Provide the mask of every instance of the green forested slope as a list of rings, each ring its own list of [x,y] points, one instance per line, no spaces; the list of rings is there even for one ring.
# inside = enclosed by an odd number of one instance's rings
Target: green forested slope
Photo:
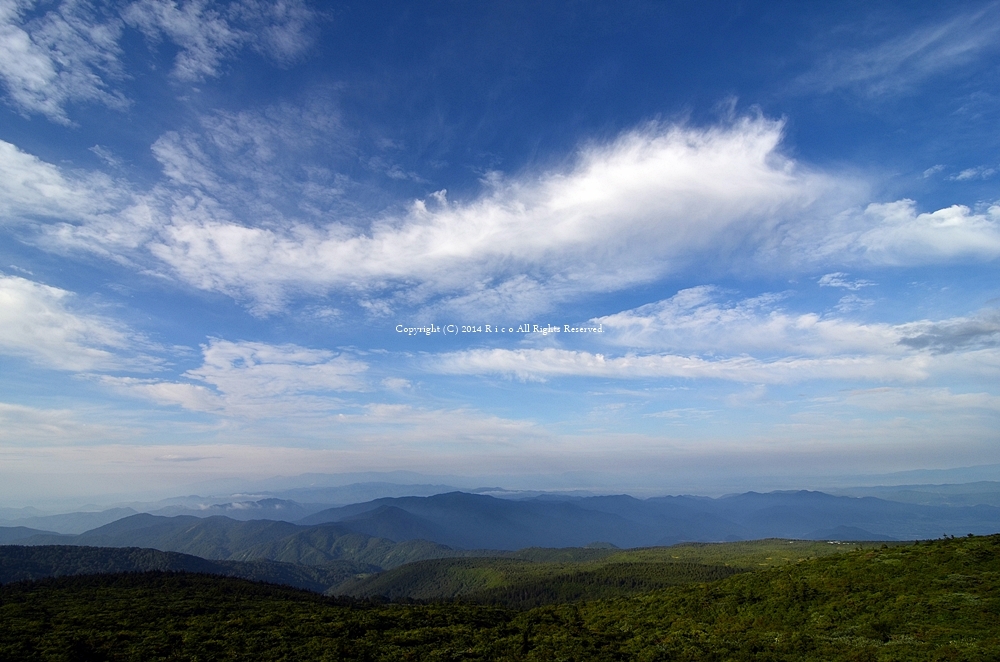
[[[444,600],[458,599],[462,601],[502,605],[520,609],[542,605],[638,594],[669,586],[722,579],[736,573],[737,569],[724,566],[687,563],[628,562],[536,563],[516,559],[496,558],[477,558],[473,559],[442,559],[416,562],[376,575],[342,583],[329,593],[361,598],[382,597],[387,599]]]
[[[153,574],[63,578],[0,586],[0,660],[106,659],[111,660],[568,660],[1000,660],[1000,536],[944,540],[852,552],[744,573],[717,582],[668,588],[634,597],[545,607],[521,612],[495,607],[457,604],[411,605],[348,604],[295,590],[206,576]]]
[[[667,547],[656,547],[617,551],[605,557],[604,562],[683,562],[730,566],[748,569],[773,567],[872,546],[872,542],[853,542],[774,539],[716,543],[683,543]],[[910,543],[887,543],[891,546]]]
[[[690,543],[669,547],[628,550],[572,548],[558,549],[533,548],[505,553],[498,557],[437,559],[413,562],[383,572],[346,581],[332,589],[329,593],[362,598],[380,596],[388,599],[443,600],[453,599],[522,608],[558,603],[632,595],[670,586],[722,579],[738,572],[782,565],[857,549],[862,543],[834,543],[772,539],[729,543]]]
[[[622,649],[639,659],[923,660],[938,659],[975,660],[1000,659],[1000,536],[933,541],[854,552],[741,575],[708,586],[686,587],[626,600],[609,601],[586,608],[588,625],[601,632],[617,627],[631,634]]]
[[[462,550],[454,550],[446,546],[424,540],[410,540],[398,542],[351,532],[345,533],[330,527],[313,527],[280,539],[249,546],[228,557],[232,560],[268,559],[283,562],[310,565],[324,564],[337,560],[346,560],[375,565],[387,569],[422,559],[469,555],[475,553]]]
[[[74,546],[12,546],[0,546],[0,584],[58,576],[156,571],[204,573],[282,584],[321,593],[362,573],[370,573],[380,569],[375,566],[344,560],[335,560],[322,565],[299,565],[258,559],[244,562],[234,561],[214,561],[182,553],[136,548],[113,548]]]

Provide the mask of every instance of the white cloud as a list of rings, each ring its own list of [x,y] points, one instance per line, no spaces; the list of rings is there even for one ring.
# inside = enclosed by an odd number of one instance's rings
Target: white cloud
[[[30,154],[25,153],[10,143],[0,140],[0,222],[7,223],[38,219],[72,221],[92,220],[101,215],[121,209],[124,196],[116,183],[104,175],[89,172],[69,173]]]
[[[200,130],[170,131],[161,136],[151,147],[171,184],[183,189],[193,189],[213,196],[235,213],[242,212],[257,225],[273,222],[284,223],[279,207],[293,214],[301,213],[305,203],[322,208],[342,194],[343,178],[335,175],[326,168],[310,165],[320,159],[325,163],[336,162],[349,140],[341,122],[338,110],[329,103],[314,101],[300,107],[284,104],[268,107],[259,111],[232,113],[220,111],[199,117]]]
[[[173,75],[183,81],[196,81],[217,75],[222,60],[230,54],[247,38],[246,34],[232,26],[215,8],[197,0],[181,3],[159,0],[141,0],[127,7],[123,14],[125,20],[128,24],[141,30],[149,37],[155,40],[164,34],[181,49],[176,58]]]
[[[412,448],[414,443],[420,441],[423,448],[442,447],[460,447],[472,442],[478,445],[466,449],[472,451],[481,450],[480,443],[498,443],[510,446],[517,446],[536,441],[547,434],[530,421],[503,418],[468,409],[428,409],[398,404],[373,403],[364,407],[360,413],[338,416],[338,421],[347,426],[354,426],[358,440],[367,440],[403,449]],[[398,433],[405,430],[405,437]]]
[[[866,299],[853,294],[849,294],[840,298],[834,309],[839,313],[844,314],[869,308],[873,306],[875,302],[873,299]]]
[[[121,29],[119,22],[113,19],[101,22],[91,3],[68,0],[33,20],[25,22],[24,15],[35,8],[36,3],[29,0],[1,0],[0,5],[0,74],[12,103],[23,112],[41,114],[58,123],[70,124],[65,107],[72,102],[96,102],[118,109],[127,107],[126,99],[108,84],[122,77],[118,41]]]
[[[85,249],[119,261],[170,274],[198,288],[229,294],[263,316],[282,310],[291,295],[336,292],[353,297],[374,312],[416,306],[474,310],[479,313],[537,313],[586,293],[614,291],[690,269],[741,272],[765,269],[814,270],[829,263],[924,264],[964,258],[989,259],[1000,255],[1000,206],[976,213],[963,205],[921,214],[910,199],[870,205],[861,213],[856,204],[862,186],[847,179],[809,172],[779,154],[781,124],[757,117],[711,128],[653,125],[624,134],[609,143],[586,146],[568,166],[543,173],[487,177],[483,194],[468,201],[450,201],[441,190],[397,213],[389,212],[366,224],[355,215],[330,213],[329,199],[340,194],[328,173],[311,175],[286,155],[308,154],[315,136],[341,132],[338,118],[320,107],[302,110],[279,107],[256,114],[216,114],[202,119],[205,133],[167,132],[152,147],[168,179],[144,195],[107,176],[62,169],[0,142],[0,209],[16,222],[45,222],[34,241],[52,250]],[[870,281],[848,279],[839,271],[824,276],[819,284],[860,289]]]
[[[110,440],[127,440],[131,438],[124,429],[102,423],[89,422],[80,418],[80,412],[68,409],[39,408],[10,403],[0,402],[0,441],[9,449],[24,444],[35,446],[42,444],[88,442],[101,442],[106,443]],[[12,465],[0,461],[9,469]]]
[[[386,378],[382,380],[382,386],[387,389],[393,391],[401,391],[409,389],[413,386],[410,381],[406,379],[393,377],[391,378]]]
[[[164,36],[179,47],[172,73],[180,81],[197,81],[220,75],[221,63],[247,44],[280,63],[292,61],[303,53],[312,44],[312,32],[316,15],[304,2],[292,0],[269,2],[250,0],[227,4],[210,3],[200,0],[181,2],[158,0],[140,0],[128,6],[123,13],[125,21],[155,41]]]
[[[255,37],[254,45],[256,49],[280,63],[288,63],[298,58],[312,46],[315,38],[314,32],[320,16],[301,0],[243,0],[233,6],[233,13],[252,27]]]
[[[115,322],[98,316],[76,313],[71,308],[73,296],[71,292],[17,277],[0,275],[0,352],[10,355],[25,357],[41,365],[62,370],[82,371],[132,368],[150,365],[152,360],[147,357],[127,358],[142,341]]]
[[[764,361],[749,357],[709,359],[699,357],[666,354],[611,357],[589,352],[549,348],[537,350],[530,349],[508,350],[472,350],[441,355],[434,360],[430,368],[444,374],[497,374],[525,380],[542,380],[555,377],[580,376],[619,379],[715,379],[747,383],[778,384],[820,379],[875,381],[920,381],[927,377],[927,358],[919,356],[908,356],[897,358],[878,356],[841,356],[825,358],[786,358]]]
[[[609,144],[587,146],[569,168],[513,179],[491,178],[486,194],[469,202],[450,202],[440,197],[414,203],[406,215],[383,218],[364,232],[337,222],[318,228],[302,224],[278,228],[248,227],[225,219],[187,218],[178,214],[151,250],[188,282],[253,300],[261,311],[276,310],[286,290],[377,289],[421,302],[440,294],[471,299],[513,288],[512,300],[538,299],[538,289],[550,296],[585,291],[606,291],[649,280],[692,263],[700,256],[738,253],[738,248],[761,241],[780,222],[797,218],[834,190],[843,193],[844,182],[802,170],[777,152],[782,124],[756,118],[708,129],[654,125],[624,134]]]
[[[945,166],[942,164],[937,164],[933,166],[924,170],[922,174],[924,178],[928,178],[944,170]]]
[[[956,205],[929,213],[917,213],[915,201],[906,199],[894,202],[869,205],[863,215],[875,226],[853,237],[853,250],[859,251],[866,260],[878,264],[920,264],[966,257],[985,259],[1000,257],[1000,206],[993,205],[981,213],[975,213],[965,206]]]
[[[220,395],[207,386],[196,384],[160,381],[152,379],[104,376],[99,380],[102,384],[154,402],[161,405],[178,405],[190,411],[203,412],[222,412],[225,407],[225,401]]]
[[[947,353],[1000,347],[1000,309],[986,309],[972,316],[936,321],[927,320],[899,325],[897,328],[901,334],[900,344],[916,349],[928,349],[937,353]]]
[[[984,166],[977,166],[979,167],[968,168],[949,178],[950,179],[956,181],[965,181],[975,179],[988,179],[997,173],[997,168]]]
[[[128,263],[140,258],[137,252],[150,238],[159,222],[155,200],[136,194],[129,185],[98,172],[65,170],[24,152],[14,145],[0,140],[0,224],[15,225],[25,238],[48,250],[63,252],[69,249],[80,249],[96,253],[108,259]]]
[[[102,380],[105,384],[161,404],[176,404],[193,411],[209,412],[253,418],[293,413],[327,412],[343,404],[330,397],[331,392],[363,390],[366,386],[361,377],[367,369],[366,363],[329,351],[305,348],[291,344],[277,345],[255,342],[236,342],[214,339],[202,347],[203,365],[182,374],[189,382],[171,382],[159,380],[107,377]]]
[[[811,313],[791,314],[778,308],[781,296],[766,295],[736,302],[718,302],[719,291],[708,286],[684,290],[669,299],[591,321],[602,325],[606,333],[592,338],[625,350],[625,355],[553,348],[472,350],[448,353],[427,359],[428,369],[445,374],[502,375],[524,380],[543,380],[556,377],[581,376],[620,379],[713,379],[756,384],[780,384],[816,380],[852,380],[872,382],[916,382],[953,373],[986,378],[997,375],[1000,364],[1000,323],[997,310],[985,310],[972,316],[936,321],[926,320],[894,325],[882,323],[866,324]]]
[[[109,149],[100,145],[95,145],[88,149],[105,163],[113,168],[120,168],[124,163],[122,159],[118,157]]]
[[[882,387],[874,389],[862,389],[850,391],[844,401],[848,404],[859,407],[881,411],[900,412],[907,411],[945,413],[954,413],[966,410],[982,410],[990,412],[1000,413],[1000,396],[982,392],[962,393],[954,393],[950,388],[920,388]]]
[[[265,343],[213,340],[203,348],[204,362],[201,367],[187,372],[187,376],[209,383],[227,395],[248,399],[282,395],[345,390],[357,390],[363,387],[358,376],[368,368],[365,363],[325,350],[309,349],[294,345],[270,345]]]
[[[780,154],[781,123],[753,117],[712,128],[652,125],[582,149],[573,163],[557,170],[508,178],[495,174],[485,179],[486,192],[470,201],[451,202],[442,190],[414,203],[405,214],[386,215],[364,228],[355,221],[314,224],[293,220],[278,210],[275,191],[295,188],[269,161],[285,137],[277,129],[288,122],[222,114],[211,119],[213,141],[180,134],[165,135],[154,149],[173,181],[203,193],[173,197],[171,221],[150,244],[150,251],[189,284],[245,300],[258,315],[279,311],[290,293],[350,292],[367,306],[386,311],[415,304],[496,313],[536,313],[586,292],[613,291],[706,264],[718,271],[786,268],[797,270],[832,262],[935,262],[969,254],[990,258],[997,250],[995,211],[975,215],[963,206],[920,215],[911,200],[869,205],[862,214],[852,210],[864,187],[846,178],[809,172]],[[857,289],[873,284],[867,280],[848,280],[835,271],[819,284]],[[259,201],[256,208],[235,212],[250,189]],[[218,163],[234,163],[220,179]],[[234,177],[248,184],[227,190]]]
[[[39,113],[60,124],[71,124],[66,108],[73,103],[99,103],[115,109],[125,109],[130,103],[115,85],[126,76],[121,62],[123,22],[116,16],[105,15],[99,5],[78,0],[62,0],[33,20],[25,17],[46,6],[33,0],[0,0],[0,75],[11,103],[25,114]],[[219,75],[222,62],[247,45],[283,65],[301,56],[313,43],[317,14],[300,0],[280,0],[276,2],[249,0],[227,4],[212,4],[198,0],[177,3],[171,0],[140,0],[126,7],[122,13],[125,22],[156,42],[166,37],[179,48],[172,74],[180,81],[195,81]]]
[[[841,272],[826,274],[819,278],[818,285],[822,287],[835,287],[848,289],[854,291],[875,285],[874,282],[862,279],[851,281],[847,279],[848,274]]]
[[[864,324],[813,313],[790,313],[781,309],[782,294],[768,294],[736,301],[721,300],[724,293],[710,285],[681,290],[671,298],[593,320],[605,326],[604,340],[618,347],[654,349],[686,353],[729,355],[757,354],[766,356],[785,355],[823,356],[853,353],[897,353],[901,333],[888,324]]]
[[[1000,347],[1000,311],[994,308],[984,309],[971,315],[940,320],[921,320],[897,324],[857,322],[814,313],[791,313],[781,309],[782,295],[768,294],[736,301],[720,301],[723,293],[710,285],[681,290],[671,298],[593,320],[605,326],[604,341],[619,347],[652,349],[711,355],[763,355],[828,356],[845,354],[900,356],[914,350],[929,350],[939,354]],[[846,302],[865,306],[865,300]]]
[[[996,50],[1000,33],[1000,21],[995,3],[980,11],[958,15],[944,22],[920,28],[883,42],[874,47],[847,51],[840,49],[829,49],[825,58],[816,69],[800,79],[799,83],[808,88],[827,92],[842,88],[853,88],[873,96],[904,92],[930,77],[938,76],[967,64]]]

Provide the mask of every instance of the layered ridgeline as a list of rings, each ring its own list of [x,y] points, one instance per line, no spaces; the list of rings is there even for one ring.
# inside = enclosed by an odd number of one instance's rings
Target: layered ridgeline
[[[948,506],[901,503],[870,497],[834,496],[819,492],[799,491],[762,494],[753,492],[716,499],[686,496],[637,499],[628,495],[584,497],[545,496],[516,500],[457,492],[426,497],[388,498],[321,511],[298,521],[302,524],[336,523],[358,532],[398,540],[421,538],[459,548],[515,549],[533,546],[552,547],[580,546],[600,540],[622,547],[661,546],[686,541],[746,540],[771,538],[866,540],[908,540],[934,538],[942,535],[989,534],[1000,530],[1000,508],[988,505]]]
[[[485,495],[456,492],[424,497],[383,498],[348,506],[325,509],[290,523],[277,517],[280,512],[289,516],[303,511],[288,502],[233,508],[227,511],[268,513],[269,517],[240,522],[232,517],[132,515],[75,535],[58,535],[21,527],[0,527],[0,543],[147,547],[233,561],[259,558],[315,565],[340,558],[336,540],[351,548],[372,537],[399,543],[420,540],[454,549],[489,549],[512,550],[528,547],[572,547],[602,541],[621,547],[660,546],[685,541],[712,541],[781,538],[836,540],[905,540],[935,538],[942,535],[987,534],[1000,531],[1000,508],[991,505],[951,506],[904,503],[866,497],[833,496],[817,492],[750,493],[717,499],[681,496],[638,499],[625,495],[578,498],[551,495],[524,499],[495,498]],[[353,559],[386,567],[433,556],[419,552],[410,553],[401,548],[399,558],[386,563],[358,556]],[[377,548],[371,552],[380,557],[386,550]],[[362,535],[351,543],[350,534]]]
[[[263,660],[394,660],[427,659],[502,660],[879,660],[1000,659],[1000,536],[941,540],[850,552],[743,573],[722,580],[660,589],[635,597],[550,606],[520,612],[493,606],[450,604],[418,605],[357,604],[288,589],[202,575],[157,574],[68,577],[0,586],[0,659],[33,660],[66,659],[148,660],[174,659]]]

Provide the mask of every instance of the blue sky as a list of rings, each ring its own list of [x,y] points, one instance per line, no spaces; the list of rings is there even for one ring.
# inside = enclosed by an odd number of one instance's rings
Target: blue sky
[[[4,2],[0,14],[0,499],[18,504],[49,495],[161,494],[214,478],[396,470],[511,478],[543,488],[611,486],[690,491],[783,478],[805,484],[829,476],[1000,463],[1000,5],[993,3],[566,2],[426,3],[186,2]],[[411,335],[397,330],[431,326],[439,331]]]

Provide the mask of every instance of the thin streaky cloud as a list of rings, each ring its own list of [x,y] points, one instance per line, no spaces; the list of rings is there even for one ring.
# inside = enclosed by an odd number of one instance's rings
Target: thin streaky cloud
[[[147,345],[145,340],[116,321],[99,315],[78,312],[72,309],[73,293],[24,278],[0,275],[0,354],[25,358],[43,367],[76,372],[100,370],[148,370],[159,364],[158,360],[138,353]]]
[[[603,325],[602,339],[609,347],[668,351],[689,354],[780,356],[827,356],[839,354],[892,354],[903,333],[892,325],[881,323],[862,323],[819,312],[795,312],[784,309],[785,294],[767,293],[748,298],[728,300],[723,291],[713,286],[701,286],[682,290],[670,298],[592,320],[593,324]]]
[[[107,376],[101,378],[101,383],[126,394],[141,397],[163,405],[178,405],[187,410],[248,418],[284,416],[342,409],[344,405],[334,394],[347,391],[360,391],[368,388],[363,376],[369,367],[366,363],[350,356],[325,350],[312,349],[290,344],[276,345],[257,342],[241,342],[213,339],[202,347],[203,364],[180,375],[187,381],[170,381],[159,379]]]
[[[440,355],[427,368],[443,374],[462,375],[500,375],[528,381],[537,381],[565,377],[590,377],[634,380],[649,379],[714,380],[763,384],[787,384],[813,380],[849,380],[869,382],[918,382],[927,379],[928,358],[918,355],[897,357],[879,356],[840,356],[825,358],[806,358],[794,357],[763,361],[752,357],[710,358],[664,354],[629,355],[613,357],[591,352],[549,348],[537,350],[530,349],[510,350],[470,350]]]
[[[174,211],[172,221],[149,248],[184,281],[252,301],[253,308],[265,314],[281,309],[286,292],[345,290],[377,283],[390,294],[402,283],[411,303],[441,295],[489,302],[474,295],[509,291],[513,300],[559,296],[560,287],[573,291],[608,291],[650,280],[690,262],[701,251],[719,249],[718,244],[738,244],[809,208],[819,199],[852,191],[855,185],[800,168],[780,155],[781,123],[749,117],[723,127],[652,126],[625,133],[610,143],[585,147],[570,169],[530,176],[493,179],[485,193],[470,202],[451,202],[439,194],[413,203],[406,215],[377,221],[365,232],[337,222],[320,227],[292,223],[284,229],[249,227],[228,218]]]
[[[957,69],[977,59],[988,57],[997,50],[1000,39],[1000,11],[995,3],[979,11],[958,15],[934,25],[923,26],[866,49],[848,50],[837,49],[827,55],[815,69],[797,80],[804,89],[829,92],[839,89],[855,89],[870,97],[909,92],[926,79]]]
[[[232,54],[249,35],[235,28],[215,6],[198,0],[178,3],[159,0],[141,0],[128,6],[123,13],[124,19],[129,25],[140,30],[148,37],[156,41],[165,36],[179,47],[172,74],[179,80],[193,82],[218,75],[221,62]]]
[[[73,104],[96,103],[124,112],[133,104],[122,90],[127,77],[121,44],[126,27],[141,31],[153,47],[165,39],[179,48],[172,72],[175,80],[190,83],[221,75],[224,63],[248,45],[283,66],[294,62],[312,47],[318,14],[302,1],[264,2],[251,0],[216,5],[196,0],[181,3],[162,0],[140,0],[121,8],[100,6],[78,0],[63,0],[33,19],[26,18],[39,10],[38,2],[5,0],[0,5],[0,75],[10,103],[25,115],[39,114],[58,124],[73,125],[69,110]]]
[[[40,114],[59,124],[72,124],[66,107],[74,103],[97,103],[119,110],[127,109],[129,102],[116,87],[124,75],[119,42],[122,27],[116,18],[98,16],[95,8],[87,3],[72,0],[61,3],[38,18],[26,21],[24,16],[33,9],[35,3],[4,0],[0,5],[0,73],[9,101],[24,114]]]
[[[234,57],[240,49],[250,46],[281,64],[292,63],[311,47],[317,14],[302,1],[265,2],[250,0],[228,3],[209,3],[199,0],[168,2],[161,0],[138,0],[124,9],[123,16],[127,24],[141,31],[154,43],[166,37],[180,49],[175,59],[172,75],[179,81],[196,82],[219,76],[224,62]]]
[[[877,283],[863,279],[851,280],[847,278],[849,274],[842,272],[834,272],[822,276],[818,279],[817,284],[822,287],[829,287],[842,288],[854,291],[873,286]]]

